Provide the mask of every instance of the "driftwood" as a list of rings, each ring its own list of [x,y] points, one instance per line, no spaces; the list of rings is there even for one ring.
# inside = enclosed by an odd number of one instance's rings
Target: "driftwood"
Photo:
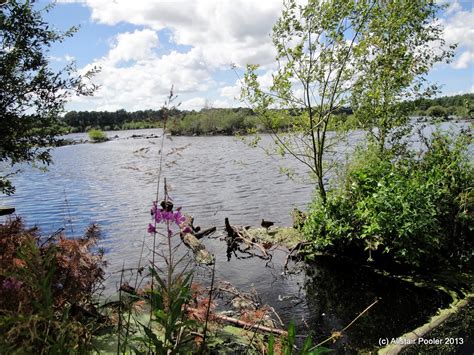
[[[268,254],[265,248],[262,244],[255,242],[251,236],[248,233],[246,228],[238,227],[231,225],[228,218],[226,216],[225,221],[225,228],[228,235],[228,257],[230,252],[238,248],[239,242],[243,242],[250,247],[255,247],[261,251],[261,255],[253,254],[251,256],[256,256],[265,259],[271,259],[271,254]],[[239,250],[239,251],[248,253],[248,250]]]
[[[253,330],[276,334],[283,336],[287,336],[288,332],[280,329],[247,322],[234,318],[216,313],[212,313],[212,319],[232,324],[239,327],[243,328],[247,330]],[[136,295],[137,293],[136,289],[127,283],[121,284],[120,290],[127,293],[132,295]],[[219,290],[231,293],[235,296],[242,297],[240,293],[232,287],[232,289],[227,288],[219,288]],[[102,307],[115,307],[123,305],[119,300],[114,302],[110,302]],[[186,307],[187,312],[199,313],[199,311],[195,308],[190,307]],[[277,317],[281,324],[283,324],[280,318],[274,309],[270,308]],[[244,294],[243,298],[251,296],[248,294]]]
[[[194,236],[198,239],[200,239],[215,232],[216,231],[216,227],[214,226],[215,227],[208,228],[201,231],[201,230],[198,231],[193,233]]]
[[[199,239],[216,231],[216,227],[209,228],[204,230],[197,233],[192,232],[197,229],[193,225],[194,218],[187,216],[186,221],[180,225],[181,232],[180,235],[182,240],[185,245],[193,251],[196,262],[200,264],[208,265],[212,265],[215,260],[214,256],[211,254],[199,240]]]
[[[216,320],[226,322],[248,330],[254,330],[261,331],[269,333],[277,334],[281,336],[288,336],[288,332],[284,330],[279,329],[261,325],[245,322],[241,320],[223,315],[218,313],[212,315],[212,318]],[[193,308],[186,308],[192,312],[198,312],[198,310]]]
[[[182,240],[184,244],[192,250],[194,254],[196,262],[206,265],[212,265],[214,262],[214,257],[196,237],[190,233],[184,233],[182,236]]]
[[[132,295],[137,295],[136,290],[135,288],[131,286],[126,282],[127,283],[122,284],[119,289],[121,291],[128,293]]]
[[[15,212],[15,208],[11,207],[0,206],[0,216],[12,214]]]

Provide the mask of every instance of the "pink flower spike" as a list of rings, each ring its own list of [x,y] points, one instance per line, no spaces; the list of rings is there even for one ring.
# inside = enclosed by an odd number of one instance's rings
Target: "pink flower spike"
[[[182,215],[180,211],[176,211],[174,214],[174,220],[175,222],[178,226],[186,220],[186,218]]]
[[[172,221],[173,219],[173,212],[163,211],[162,214],[162,218],[167,221]]]
[[[155,219],[156,223],[160,223],[163,219],[162,210],[157,210],[155,214]]]
[[[156,233],[156,229],[155,226],[154,226],[151,224],[149,224],[148,227],[148,233]]]
[[[153,201],[151,211],[150,211],[152,215],[156,213],[157,209],[157,205],[156,201]]]

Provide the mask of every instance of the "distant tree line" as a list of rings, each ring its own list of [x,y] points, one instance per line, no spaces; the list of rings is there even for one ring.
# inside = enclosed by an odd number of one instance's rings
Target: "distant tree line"
[[[191,135],[220,134],[230,135],[237,133],[244,133],[250,130],[257,130],[263,132],[273,129],[280,130],[288,128],[292,121],[291,117],[300,114],[297,109],[289,110],[286,116],[288,120],[282,120],[267,122],[261,120],[251,108],[205,108],[199,111],[190,111],[174,109],[169,113],[170,122],[169,129],[172,134]],[[163,110],[142,110],[131,112],[122,109],[114,112],[102,111],[70,111],[62,119],[68,132],[84,132],[94,128],[105,130],[136,129],[161,127],[163,122]],[[462,118],[474,118],[474,94],[465,94],[431,99],[420,99],[402,104],[408,105],[413,115],[448,119],[453,117]],[[345,121],[352,126],[357,126],[351,107],[343,107],[338,110],[337,114],[339,118],[335,123],[341,123]]]
[[[412,105],[413,115],[420,116],[449,119],[454,117],[459,118],[474,118],[474,94],[469,94],[447,96],[430,99],[421,98],[413,101],[410,103],[406,103]]]
[[[65,115],[62,119],[65,125],[69,127],[69,132],[82,132],[87,131],[93,128],[105,130],[115,130],[126,129],[147,128],[156,127],[162,124],[163,118],[163,110],[142,110],[131,112],[122,109],[114,112],[104,111],[71,111],[65,114]],[[181,112],[177,110],[172,110],[169,115],[174,116]]]

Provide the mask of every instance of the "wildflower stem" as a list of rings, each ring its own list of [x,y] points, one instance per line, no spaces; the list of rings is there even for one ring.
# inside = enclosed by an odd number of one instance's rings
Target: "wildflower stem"
[[[213,263],[212,273],[211,282],[209,293],[209,299],[206,312],[206,315],[204,327],[202,341],[200,349],[200,354],[203,354],[204,348],[206,341],[207,329],[210,312],[213,291],[214,287],[215,273],[215,264],[217,263]]]

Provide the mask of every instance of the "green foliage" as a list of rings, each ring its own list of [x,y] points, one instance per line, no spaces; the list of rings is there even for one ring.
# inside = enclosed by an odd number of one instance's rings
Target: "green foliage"
[[[344,95],[355,74],[355,65],[349,65],[355,58],[360,27],[366,22],[371,9],[365,2],[342,1],[337,0],[325,1],[311,1],[306,5],[299,6],[295,0],[284,1],[283,13],[273,28],[272,38],[277,54],[278,70],[273,76],[273,82],[268,92],[263,90],[258,80],[259,70],[258,65],[248,65],[244,78],[245,85],[242,90],[242,99],[247,100],[264,123],[272,127],[273,122],[285,122],[289,129],[283,134],[271,129],[276,145],[276,151],[281,154],[288,154],[308,168],[316,179],[321,197],[325,201],[325,188],[324,183],[325,167],[324,158],[327,147],[331,143],[327,131],[330,125],[337,126],[332,123],[338,110],[344,107],[346,100]],[[339,121],[338,126],[344,126]]]
[[[149,325],[142,324],[146,336],[141,339],[147,348],[151,346],[155,354],[184,353],[191,350],[194,344],[193,337],[190,333],[191,328],[196,326],[195,322],[186,318],[186,307],[189,303],[191,299],[191,283],[192,273],[187,273],[175,278],[168,284],[153,267],[149,270],[157,283],[157,287],[149,293],[154,319]],[[158,333],[153,329],[157,329]]]
[[[65,114],[61,120],[65,125],[69,126],[71,131],[82,132],[87,131],[87,127],[97,127],[104,130],[109,130],[153,128],[162,126],[164,118],[164,113],[162,109],[158,110],[140,110],[133,112],[128,112],[122,109],[113,112],[103,111],[71,111]],[[169,115],[173,117],[179,114],[179,110],[173,109],[169,111]]]
[[[228,135],[232,135],[242,133],[246,133],[248,130],[255,129],[263,130],[263,127],[259,127],[259,123],[251,110],[239,108],[237,109],[217,109],[211,108],[209,109],[203,109],[198,112],[194,112],[183,113],[183,117],[177,117],[171,120],[169,127],[170,132],[175,135],[211,135],[215,134]]]
[[[435,118],[447,118],[448,114],[448,110],[442,106],[436,105],[437,106],[432,106],[427,109],[425,113],[427,116]]]
[[[420,158],[413,155],[395,156],[387,153],[383,154],[373,146],[358,151],[355,161],[351,164],[338,189],[330,192],[325,206],[317,197],[312,204],[303,231],[312,243],[313,250],[350,254],[350,256],[368,255],[369,260],[383,260],[388,259],[398,263],[417,267],[440,266],[446,265],[459,266],[468,264],[473,255],[473,242],[470,236],[474,227],[474,192],[472,185],[474,170],[467,153],[468,145],[471,140],[469,134],[462,134],[455,138],[451,135],[436,132],[430,140],[426,140],[426,150]]]
[[[407,101],[402,104],[413,114],[421,116],[430,116],[427,111],[431,109],[431,107],[441,107],[445,109],[448,115],[457,117],[458,118],[470,118],[474,117],[474,94],[465,94],[461,95],[447,96],[429,99],[425,97],[417,99],[413,101]]]
[[[407,132],[408,112],[400,103],[421,91],[424,77],[433,64],[452,57],[452,48],[430,48],[426,44],[439,39],[443,45],[442,26],[434,20],[440,6],[430,1],[409,2],[403,1],[369,1],[313,0],[302,6],[294,0],[286,0],[284,4],[282,14],[273,28],[272,39],[277,52],[278,71],[273,75],[273,83],[267,91],[262,88],[258,79],[260,73],[258,65],[247,65],[241,99],[248,101],[254,110],[264,122],[274,121],[277,114],[286,122],[290,132],[284,135],[274,131],[277,152],[284,152],[309,168],[317,183],[317,188],[324,204],[326,200],[325,172],[332,167],[326,158],[326,151],[339,137],[327,134],[328,128],[342,130],[360,126],[367,129],[383,151],[389,138],[397,141]],[[347,106],[350,99],[354,116],[339,115],[338,111]],[[288,120],[287,110],[297,111],[292,121]],[[433,92],[433,88],[428,88],[425,93]],[[345,122],[349,117],[352,122]]]
[[[410,131],[409,122],[410,105],[401,103],[414,97],[428,97],[436,93],[437,87],[433,85],[425,87],[426,75],[436,62],[449,61],[453,57],[455,45],[445,48],[442,25],[436,18],[438,12],[442,7],[435,2],[425,1],[408,2],[395,0],[380,2],[372,8],[370,19],[361,29],[361,41],[357,48],[358,56],[358,69],[361,73],[353,88],[351,95],[351,106],[360,125],[369,132],[369,136],[382,150],[395,145]],[[435,47],[427,46],[431,42],[441,43]]]
[[[133,121],[129,122],[126,122],[122,124],[121,129],[124,130],[142,129],[153,128],[161,127],[163,123],[156,121]],[[107,127],[109,127],[108,131],[109,129],[110,131],[112,127],[110,127],[110,126],[104,126],[104,130],[107,130]]]
[[[23,162],[48,164],[52,161],[48,147],[52,146],[56,140],[56,135],[60,134],[58,117],[66,101],[73,92],[80,94],[91,94],[96,87],[84,87],[83,78],[89,78],[92,73],[88,73],[83,77],[74,75],[75,68],[72,63],[57,73],[48,66],[48,48],[53,44],[64,40],[75,32],[75,27],[64,33],[56,31],[42,19],[42,12],[35,10],[32,1],[23,1],[11,0],[2,3],[0,7],[0,37],[2,44],[0,52],[0,74],[2,82],[0,90],[0,156],[0,162],[6,162],[12,165]],[[0,176],[0,193],[14,193],[14,188],[6,176]]]
[[[322,346],[313,346],[311,334],[305,340],[302,347],[299,351],[295,352],[296,334],[295,326],[293,322],[290,322],[288,329],[288,336],[283,340],[279,353],[285,355],[290,355],[294,354],[303,355],[317,355],[332,352],[332,350]],[[269,338],[267,346],[267,355],[273,355],[276,353],[275,348],[275,340],[273,334]]]
[[[27,311],[20,308],[12,312],[3,308],[0,312],[0,329],[3,335],[0,341],[0,353],[35,353],[39,352],[54,353],[60,353],[65,349],[76,349],[80,352],[85,352],[91,339],[91,331],[85,325],[70,317],[71,305],[65,305],[58,314],[54,306],[54,291],[53,277],[56,270],[55,263],[55,252],[54,248],[49,248],[44,255],[40,255],[37,246],[31,241],[20,248],[18,258],[26,263],[26,268],[16,275],[16,280],[21,280],[23,288],[28,288],[35,298],[30,301],[31,308]]]
[[[103,142],[108,140],[108,138],[106,134],[102,131],[99,129],[92,129],[88,131],[88,135],[90,139],[94,142]]]

